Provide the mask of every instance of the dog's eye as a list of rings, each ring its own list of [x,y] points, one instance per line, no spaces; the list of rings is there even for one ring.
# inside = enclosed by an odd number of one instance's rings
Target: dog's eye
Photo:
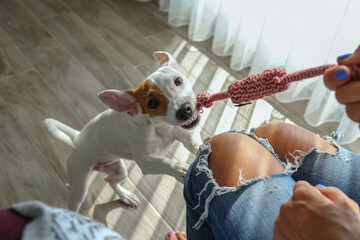
[[[177,77],[179,78],[176,78],[174,82],[176,86],[178,86],[182,84],[183,80],[181,77]]]
[[[157,108],[159,104],[159,103],[157,99],[150,99],[148,102],[148,108],[153,109]]]

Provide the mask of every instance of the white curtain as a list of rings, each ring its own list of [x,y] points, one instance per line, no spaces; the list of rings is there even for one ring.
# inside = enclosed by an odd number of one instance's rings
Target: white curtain
[[[360,0],[305,0],[299,1],[289,0],[164,0],[159,0],[160,10],[168,12],[168,23],[173,26],[189,25],[188,36],[194,41],[204,41],[213,36],[213,44],[212,49],[218,56],[231,56],[231,69],[238,70],[250,67],[250,74],[258,73],[270,67],[276,67],[285,68],[288,73],[298,70],[328,63],[336,63],[337,56],[354,51],[360,43]],[[350,120],[345,113],[344,107],[337,103],[333,93],[326,89],[321,77],[292,84],[289,90],[276,95],[277,100],[281,102],[291,102],[301,100],[308,100],[307,106],[304,117],[307,123],[315,127],[327,122],[339,122],[337,131],[345,133],[341,144],[349,144],[355,141],[360,135],[358,124]]]

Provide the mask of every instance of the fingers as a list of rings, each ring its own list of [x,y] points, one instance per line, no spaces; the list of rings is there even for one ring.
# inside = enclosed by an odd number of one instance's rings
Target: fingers
[[[360,122],[360,110],[359,112],[360,106],[360,102],[356,103],[350,104],[346,104],[346,112],[350,119],[356,122]]]
[[[345,85],[337,88],[335,93],[336,97],[339,102],[340,103],[346,105],[346,112],[350,119],[356,122],[360,122],[360,110],[359,112],[360,106],[360,81],[351,81]]]
[[[315,188],[307,182],[305,181],[297,181],[293,188],[293,195],[291,199],[295,201],[306,201],[310,200],[329,201]]]
[[[341,86],[337,88],[336,93],[336,97],[338,101],[342,104],[347,104],[356,103],[360,102],[360,81],[352,81],[350,82],[344,86]]]
[[[338,60],[338,64],[341,65],[342,65],[359,64],[360,62],[360,44],[357,49],[354,52],[354,53],[347,57],[343,59],[339,58]]]
[[[339,66],[326,70],[324,74],[324,83],[329,90],[334,90],[337,99],[339,103],[344,104],[346,109],[346,113],[350,119],[356,122],[360,122],[360,80],[357,74],[351,73],[350,69],[347,65],[355,65],[360,66],[360,45],[354,52],[353,54],[345,54],[338,57],[338,62]]]
[[[341,86],[337,88],[335,93],[336,97],[339,102],[340,103],[346,105],[346,112],[350,119],[356,122],[360,122],[360,110],[359,112],[360,106],[360,81],[352,81],[343,86]]]
[[[338,88],[339,86],[343,85],[350,80],[351,72],[349,68],[345,66],[340,66],[332,68],[331,68],[325,71],[324,76],[324,82],[327,88],[331,89],[329,90],[334,90]]]

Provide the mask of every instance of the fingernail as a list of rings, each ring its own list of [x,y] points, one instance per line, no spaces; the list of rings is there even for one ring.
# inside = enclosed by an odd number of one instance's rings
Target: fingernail
[[[336,71],[335,74],[335,78],[340,81],[343,80],[344,80],[348,77],[347,74],[346,70],[344,69],[340,69]]]
[[[351,55],[351,53],[346,53],[348,54],[345,54],[338,56],[338,59],[342,59],[341,60],[345,59]]]
[[[171,231],[166,235],[169,237],[175,236],[175,232]]]
[[[321,184],[317,184],[316,186],[322,188],[327,187]]]

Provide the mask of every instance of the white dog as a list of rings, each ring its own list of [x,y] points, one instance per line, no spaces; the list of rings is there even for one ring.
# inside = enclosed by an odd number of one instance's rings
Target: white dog
[[[175,140],[179,140],[191,153],[196,153],[201,143],[200,133],[191,135],[189,129],[195,127],[199,122],[200,118],[195,107],[196,99],[190,83],[186,77],[176,70],[176,63],[173,57],[165,52],[155,52],[154,55],[161,66],[135,89],[123,91],[115,90],[107,90],[100,93],[99,98],[110,108],[89,121],[80,132],[54,119],[48,119],[44,121],[52,135],[73,147],[73,151],[68,160],[67,166],[70,188],[70,201],[69,208],[74,211],[78,211],[87,193],[89,176],[93,169],[108,174],[106,180],[125,204],[135,207],[140,203],[136,195],[123,188],[119,183],[127,177],[127,170],[122,158],[133,160],[138,164],[144,174],[167,174],[174,177],[179,181],[183,182],[188,168],[188,164],[167,158],[162,157]]]

